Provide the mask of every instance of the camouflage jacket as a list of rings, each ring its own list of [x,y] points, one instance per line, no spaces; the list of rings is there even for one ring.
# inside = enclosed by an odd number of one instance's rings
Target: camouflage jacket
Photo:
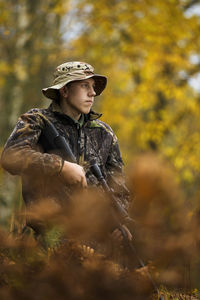
[[[20,117],[3,150],[1,161],[3,167],[9,172],[14,175],[20,175],[22,179],[22,191],[24,200],[26,204],[31,203],[40,199],[52,198],[61,203],[68,200],[69,188],[59,178],[62,167],[63,159],[57,151],[50,151],[43,146],[41,140],[41,134],[44,127],[44,119],[47,118],[52,122],[60,134],[65,137],[69,144],[72,151],[77,159],[77,163],[84,165],[85,162],[95,159],[109,184],[112,186],[122,206],[128,210],[129,198],[129,194],[125,184],[123,172],[123,164],[116,136],[108,125],[98,119],[101,115],[91,111],[88,115],[84,115],[84,121],[82,126],[66,115],[62,113],[59,106],[54,102],[46,109],[32,109]],[[98,183],[94,175],[88,170],[86,170],[86,177],[89,185],[97,185]]]

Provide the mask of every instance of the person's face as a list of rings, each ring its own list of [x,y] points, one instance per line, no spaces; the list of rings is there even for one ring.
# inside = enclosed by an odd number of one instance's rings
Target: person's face
[[[79,114],[83,113],[85,114],[89,113],[94,101],[94,97],[96,94],[94,90],[95,81],[91,78],[83,80],[71,82],[70,84],[66,86],[66,102],[69,108],[75,113]]]

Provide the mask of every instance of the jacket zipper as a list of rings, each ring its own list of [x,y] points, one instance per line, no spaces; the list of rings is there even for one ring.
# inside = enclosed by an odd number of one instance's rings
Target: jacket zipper
[[[80,124],[77,124],[77,131],[78,135],[77,144],[77,162],[79,165],[80,155],[80,150],[81,136],[81,131],[80,133],[81,129]]]

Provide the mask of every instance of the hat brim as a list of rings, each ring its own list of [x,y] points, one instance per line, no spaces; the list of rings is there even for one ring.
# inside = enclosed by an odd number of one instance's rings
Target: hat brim
[[[94,91],[95,89],[96,96],[98,96],[102,93],[105,88],[107,84],[107,77],[102,75],[96,74],[91,74],[93,75],[89,75],[82,77],[84,78],[76,78],[64,80],[64,81],[58,84],[42,89],[42,94],[43,92],[44,96],[50,99],[57,101],[59,98],[59,89],[60,89],[70,82],[77,81],[85,80],[86,79],[93,78],[95,81],[95,86]]]

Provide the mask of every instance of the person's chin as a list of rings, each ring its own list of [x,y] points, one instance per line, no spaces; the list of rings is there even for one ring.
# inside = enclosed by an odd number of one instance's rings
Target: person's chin
[[[84,114],[88,114],[90,112],[91,108],[92,107],[88,107],[88,108],[83,109],[82,113]]]

